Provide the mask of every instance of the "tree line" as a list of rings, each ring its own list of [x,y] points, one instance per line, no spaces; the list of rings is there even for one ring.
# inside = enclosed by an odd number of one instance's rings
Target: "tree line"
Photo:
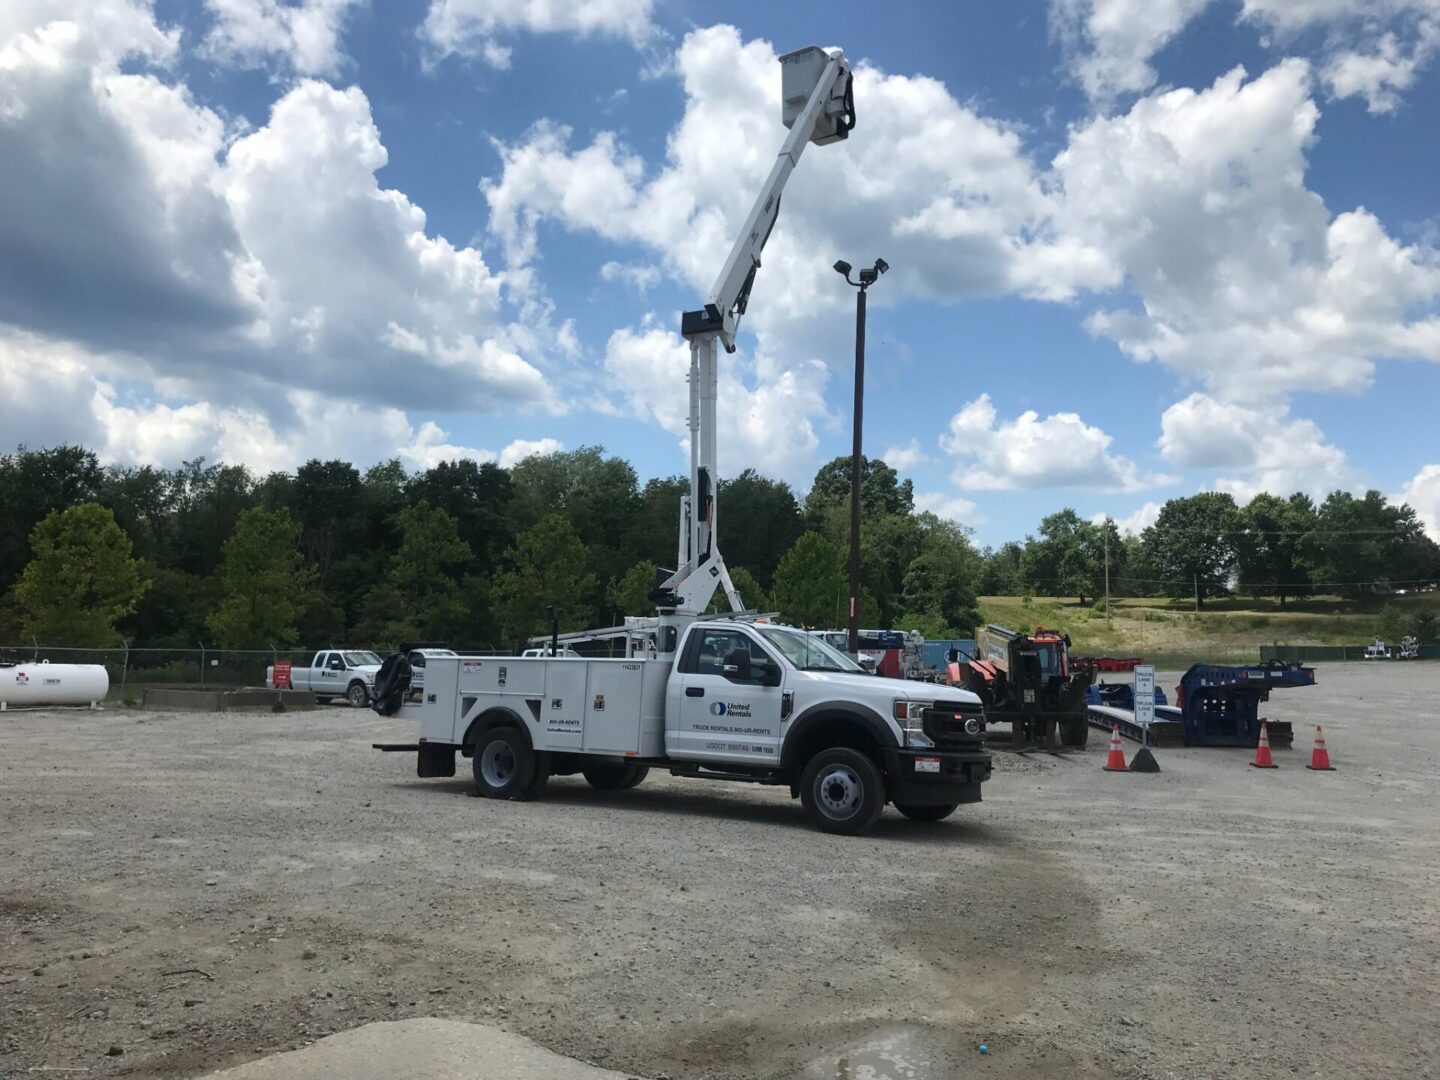
[[[50,645],[257,648],[338,644],[386,648],[404,640],[448,641],[469,648],[512,648],[548,630],[555,611],[562,631],[617,624],[626,615],[649,615],[657,571],[674,567],[679,503],[689,479],[675,475],[640,483],[631,464],[594,446],[527,459],[509,468],[462,459],[411,472],[394,459],[362,471],[348,462],[311,460],[293,472],[256,475],[244,467],[193,461],[174,469],[108,466],[83,447],[64,446],[0,455],[0,640]],[[1403,581],[1440,578],[1440,549],[1425,536],[1413,511],[1371,492],[1362,497],[1336,492],[1321,503],[1259,495],[1244,506],[1213,492],[1170,501],[1141,536],[1122,536],[1112,520],[1094,525],[1068,508],[1044,518],[1036,536],[979,551],[965,528],[914,508],[912,484],[879,459],[866,459],[862,482],[862,624],[920,630],[930,637],[969,637],[979,619],[979,595],[1073,595],[1083,604],[1104,594],[1107,557],[1112,594],[1209,597],[1234,589],[1287,599],[1344,581],[1363,583],[1340,591],[1377,593]],[[841,627],[847,612],[848,457],[824,464],[803,499],[788,485],[748,470],[720,485],[719,542],[745,605],[806,626]]]
[[[980,591],[986,595],[1073,595],[1081,604],[1105,594],[1107,579],[1111,596],[1190,598],[1200,608],[1207,598],[1230,595],[1277,598],[1279,603],[1323,592],[1373,600],[1397,592],[1440,585],[1440,546],[1427,536],[1413,507],[1392,503],[1374,489],[1361,496],[1336,490],[1318,504],[1303,493],[1284,498],[1261,492],[1242,505],[1229,493],[1207,492],[1166,501],[1153,524],[1137,534],[1122,535],[1112,520],[1093,524],[1067,508],[1043,518],[1036,535],[985,552]]]

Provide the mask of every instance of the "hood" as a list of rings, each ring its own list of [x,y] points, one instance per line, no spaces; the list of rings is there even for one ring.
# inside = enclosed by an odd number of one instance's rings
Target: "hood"
[[[981,700],[972,692],[931,683],[927,683],[854,673],[825,671],[797,671],[793,673],[798,677],[812,679],[851,690],[858,696],[917,701],[977,705]]]

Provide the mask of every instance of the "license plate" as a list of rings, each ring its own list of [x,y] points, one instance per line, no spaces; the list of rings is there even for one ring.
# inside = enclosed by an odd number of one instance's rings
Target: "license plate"
[[[937,758],[922,758],[915,759],[915,772],[938,773],[940,770],[940,760]]]
[[[1035,689],[1025,689],[1023,693],[1023,699],[1025,703],[1035,703]]]

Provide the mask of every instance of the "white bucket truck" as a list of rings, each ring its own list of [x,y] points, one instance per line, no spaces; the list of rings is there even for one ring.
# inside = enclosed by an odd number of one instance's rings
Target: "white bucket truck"
[[[569,659],[545,648],[540,656],[431,658],[420,705],[403,705],[403,666],[395,683],[383,669],[376,709],[414,717],[420,730],[418,744],[379,745],[380,750],[417,750],[419,776],[454,776],[457,753],[470,758],[481,795],[521,799],[537,794],[549,776],[581,773],[598,789],[632,788],[656,765],[679,775],[787,786],[825,832],[858,833],[872,824],[888,801],[914,820],[938,821],[963,803],[978,801],[991,770],[979,698],[964,690],[873,677],[815,635],[749,618],[718,549],[717,414],[719,348],[732,353],[764,249],[779,213],[781,192],[806,146],[846,140],[855,122],[852,73],[842,52],[811,47],[781,57],[782,121],[789,133],[702,308],[682,314],[681,332],[690,345],[689,397],[690,493],[681,500],[676,570],[662,573],[651,596],[658,608],[653,645],[625,628],[626,659]],[[704,615],[722,587],[736,616],[716,620]]]
[[[991,775],[980,702],[966,691],[870,676],[836,649],[799,630],[772,624],[720,619],[690,622],[663,658],[588,659],[496,657],[431,657],[421,703],[403,705],[397,714],[418,723],[418,744],[377,745],[377,749],[417,751],[420,777],[455,776],[457,754],[471,759],[477,790],[486,797],[523,799],[538,796],[550,776],[581,773],[597,789],[633,788],[655,766],[676,775],[787,786],[822,831],[855,834],[872,825],[888,801],[909,818],[932,822],[981,797],[981,784]],[[657,633],[663,639],[677,630],[664,622]]]

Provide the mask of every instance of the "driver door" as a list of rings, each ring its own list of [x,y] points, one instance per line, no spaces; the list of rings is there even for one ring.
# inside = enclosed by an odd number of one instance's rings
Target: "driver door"
[[[777,676],[782,670],[778,659],[743,631],[731,627],[700,630],[680,658],[681,698],[680,733],[674,756],[773,767],[779,763],[782,693]]]

